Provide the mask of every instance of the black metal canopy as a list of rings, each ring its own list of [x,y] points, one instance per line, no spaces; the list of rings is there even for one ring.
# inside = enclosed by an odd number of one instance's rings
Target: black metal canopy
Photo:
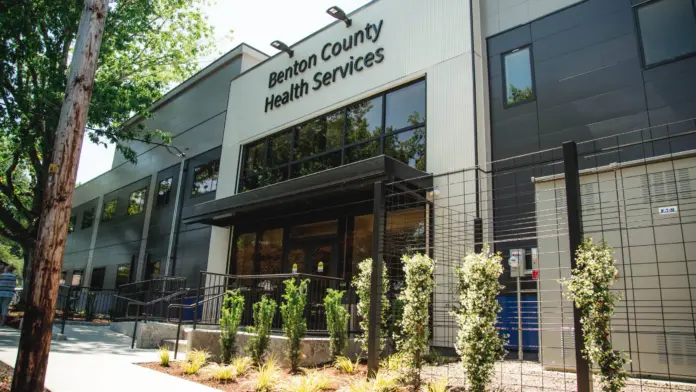
[[[375,157],[305,176],[223,198],[195,205],[183,210],[183,224],[199,223],[226,227],[246,219],[260,219],[278,214],[282,210],[294,210],[299,211],[320,205],[332,206],[363,200],[368,202],[372,199],[373,185],[376,181],[404,181],[405,186],[411,184],[421,189],[431,186],[432,179],[428,174],[387,156],[382,155]]]

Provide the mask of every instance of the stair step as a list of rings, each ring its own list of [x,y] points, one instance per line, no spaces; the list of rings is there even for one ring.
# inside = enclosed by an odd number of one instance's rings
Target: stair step
[[[168,350],[173,351],[175,350],[176,340],[174,339],[164,339],[162,342],[162,346],[168,348]],[[178,349],[179,353],[182,353],[187,352],[187,341],[182,339],[179,340],[179,345]]]

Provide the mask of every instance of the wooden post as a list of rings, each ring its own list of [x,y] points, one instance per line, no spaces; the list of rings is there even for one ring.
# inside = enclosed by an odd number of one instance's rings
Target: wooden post
[[[86,0],[80,23],[64,99],[56,132],[52,155],[44,158],[51,160],[48,179],[45,187],[40,224],[33,254],[32,282],[22,328],[11,392],[43,392],[57,298],[63,258],[70,217],[78,163],[104,29],[109,0]]]

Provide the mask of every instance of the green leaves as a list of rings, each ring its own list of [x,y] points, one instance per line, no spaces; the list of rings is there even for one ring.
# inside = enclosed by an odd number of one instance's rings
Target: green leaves
[[[270,342],[270,336],[271,328],[277,305],[275,301],[263,295],[262,300],[253,304],[253,314],[254,326],[249,328],[249,332],[255,334],[250,337],[246,348],[256,365],[261,365],[264,356]]]
[[[348,332],[347,332],[349,316],[348,312],[341,302],[346,291],[339,290],[327,289],[327,293],[324,299],[324,304],[330,340],[329,341],[332,360],[341,356],[347,344],[348,338]]]
[[[291,279],[284,280],[285,290],[283,297],[284,301],[281,305],[281,313],[283,321],[283,329],[287,338],[287,354],[291,364],[293,373],[298,370],[301,360],[301,342],[306,333],[307,327],[304,312],[307,300],[306,296],[309,279],[301,280],[297,285],[295,279]]]
[[[499,282],[499,277],[503,273],[502,258],[499,253],[490,255],[488,245],[479,253],[471,253],[466,255],[461,265],[456,270],[458,281],[458,291],[460,298],[459,308],[452,313],[459,326],[459,330],[455,347],[462,359],[462,363],[466,370],[471,392],[483,392],[492,375],[494,365],[496,361],[502,359],[505,353],[504,346],[504,340],[499,335],[495,327],[497,316],[501,308],[496,298],[502,287]]]
[[[221,354],[221,361],[228,364],[232,358],[236,353],[236,341],[237,333],[242,317],[244,309],[244,299],[239,290],[228,290],[224,298],[221,310],[221,316],[219,321],[221,330],[220,338]]]
[[[585,346],[584,355],[587,360],[598,365],[601,372],[602,391],[613,392],[622,390],[625,386],[628,375],[623,366],[629,362],[625,355],[618,350],[614,350],[610,338],[611,327],[610,322],[615,310],[616,304],[621,298],[618,294],[610,291],[618,275],[612,249],[603,240],[599,245],[595,245],[590,238],[585,238],[576,252],[577,268],[572,271],[572,278],[562,281],[568,290],[565,294],[568,300],[574,301],[576,307],[580,310],[582,329],[584,334]]]
[[[367,258],[358,264],[359,272],[353,279],[352,284],[356,291],[359,300],[357,306],[357,311],[360,318],[359,325],[363,332],[358,338],[361,343],[362,350],[367,353],[369,337],[369,313],[371,294],[371,282],[372,266],[373,262],[371,258]],[[381,312],[380,316],[381,320],[380,333],[380,352],[386,343],[387,333],[387,326],[390,304],[386,294],[389,289],[389,280],[386,265],[382,264],[383,269],[382,276],[382,281]]]

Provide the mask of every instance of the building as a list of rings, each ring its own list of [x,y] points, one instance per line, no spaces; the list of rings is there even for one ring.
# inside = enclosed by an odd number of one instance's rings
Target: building
[[[666,150],[656,142],[621,157],[621,162],[695,149],[696,108],[696,5],[691,0],[376,0],[348,14],[351,24],[337,20],[295,44],[271,58],[245,44],[238,47],[154,104],[152,120],[132,119],[174,134],[173,145],[187,148],[185,163],[164,148],[132,144],[140,154],[138,166],[115,156],[112,170],[76,189],[74,201],[75,230],[69,236],[63,270],[67,282],[107,288],[157,275],[185,276],[190,287],[197,287],[200,271],[222,274],[257,275],[303,272],[349,280],[357,262],[373,255],[373,187],[376,181],[402,181],[407,189],[438,189],[438,197],[451,201],[450,210],[464,217],[464,239],[473,245],[475,219],[483,221],[482,238],[508,256],[511,249],[524,249],[530,254],[541,245],[534,235],[524,241],[521,230],[499,218],[509,213],[534,215],[537,186],[530,178],[557,174],[523,158],[530,155],[541,156],[570,139],[579,142],[612,137],[624,144],[685,131],[686,135]],[[446,218],[426,208],[404,208],[386,220],[386,235],[423,238],[419,247],[442,253],[459,246],[441,224]],[[435,292],[433,346],[451,347],[453,337],[447,307],[451,303],[452,285],[442,280]],[[685,264],[694,261],[694,238],[683,238]],[[522,276],[521,289],[535,291],[531,268]],[[451,190],[448,183],[476,183],[475,192]],[[505,276],[506,294],[517,291],[509,275]],[[451,276],[451,266],[441,265],[437,276]],[[596,166],[613,163],[610,157],[593,161]],[[696,286],[688,272],[690,291]],[[514,198],[499,197],[512,190]]]

